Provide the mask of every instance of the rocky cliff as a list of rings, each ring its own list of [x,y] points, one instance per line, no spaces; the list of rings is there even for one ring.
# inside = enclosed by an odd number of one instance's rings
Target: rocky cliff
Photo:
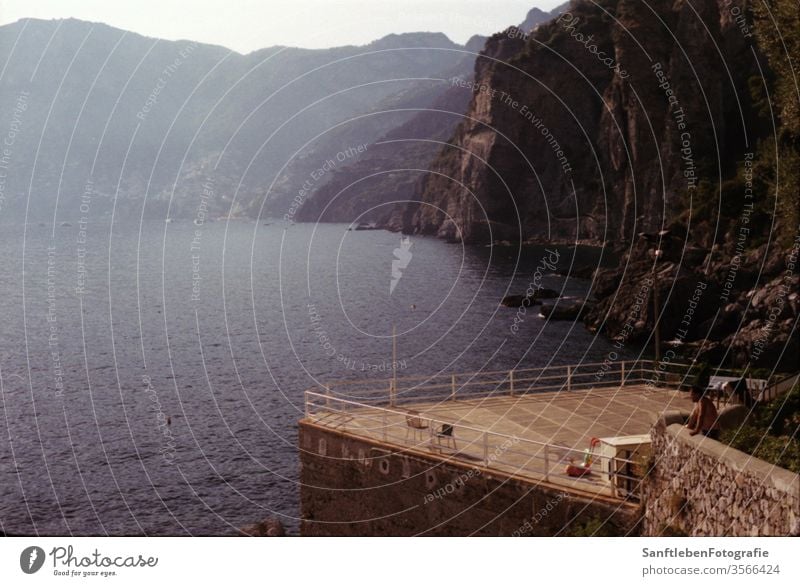
[[[797,97],[790,89],[790,56],[797,46],[797,13],[789,1],[771,0],[772,16],[743,0],[665,1],[606,0],[598,2],[574,1],[558,18],[526,34],[514,27],[490,38],[476,63],[474,82],[453,82],[472,97],[468,109],[455,134],[418,185],[419,199],[394,211],[386,226],[407,232],[478,244],[500,241],[582,241],[613,248],[620,253],[620,266],[594,273],[592,307],[582,315],[587,325],[625,343],[653,342],[657,310],[661,339],[674,342],[687,356],[724,364],[752,364],[790,370],[798,368],[798,211],[798,148]],[[765,42],[781,32],[786,46]]]
[[[737,35],[749,43],[750,56],[735,66],[739,74],[728,74],[730,61],[722,62],[722,69],[740,99],[749,100],[749,116],[725,111],[713,137],[731,135],[739,117],[745,125],[738,125],[740,155],[734,151],[718,158],[716,174],[703,170],[697,185],[676,207],[669,229],[632,240],[617,269],[596,271],[593,291],[598,303],[583,317],[590,328],[602,330],[619,341],[654,341],[656,320],[661,340],[672,342],[661,359],[683,358],[718,365],[748,366],[795,372],[800,366],[800,337],[797,326],[800,313],[800,237],[798,187],[800,180],[800,118],[796,93],[790,96],[791,58],[800,45],[800,16],[791,1],[774,0],[766,4],[752,5],[719,2],[722,37],[718,44],[720,55],[741,44]],[[771,42],[777,34],[784,40],[778,48]],[[735,85],[746,77],[746,86]],[[662,251],[657,260],[652,252]],[[754,63],[759,74],[751,71]]]
[[[800,368],[800,338],[796,327],[800,310],[800,233],[789,249],[763,244],[740,254],[731,242],[717,244],[709,249],[685,245],[686,232],[663,236],[660,243],[662,254],[656,262],[648,253],[653,245],[643,240],[636,241],[631,251],[623,256],[619,268],[597,269],[593,281],[593,294],[597,302],[582,317],[590,329],[602,331],[617,342],[618,347],[652,342],[655,338],[656,311],[658,311],[659,336],[663,343],[660,360],[674,361],[696,360],[714,365],[747,366],[792,372]]]
[[[758,136],[746,83],[758,70],[748,42],[732,18],[724,0],[694,3],[659,0],[651,3],[609,0],[595,3],[576,2],[555,21],[540,25],[529,35],[513,28],[491,37],[476,65],[474,86],[461,88],[472,95],[470,107],[448,148],[443,149],[423,183],[419,203],[395,215],[393,224],[405,230],[471,242],[510,238],[585,239],[600,243],[626,240],[636,231],[653,230],[668,224],[684,211],[687,199],[701,178],[726,175]]]

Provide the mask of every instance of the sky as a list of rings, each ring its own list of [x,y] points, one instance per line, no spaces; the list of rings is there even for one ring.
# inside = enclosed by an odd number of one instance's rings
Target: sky
[[[0,0],[0,24],[7,24],[25,17],[48,19],[69,17],[102,23],[148,36],[172,40],[184,39],[219,45],[244,53],[274,45],[320,48],[353,44],[362,45],[391,33],[426,31],[444,32],[451,40],[463,44],[473,34],[488,35],[522,21],[530,8],[552,9],[565,0],[178,0]]]

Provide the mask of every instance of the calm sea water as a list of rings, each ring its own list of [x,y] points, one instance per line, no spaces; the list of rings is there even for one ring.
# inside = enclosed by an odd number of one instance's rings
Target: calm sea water
[[[296,532],[299,494],[296,437],[304,390],[321,381],[388,376],[383,370],[391,358],[392,324],[396,326],[401,375],[539,366],[603,360],[611,348],[608,342],[569,322],[546,322],[528,313],[513,333],[515,310],[498,306],[504,294],[521,293],[534,278],[569,295],[582,295],[587,283],[536,270],[547,251],[531,247],[519,258],[516,249],[469,248],[414,236],[391,295],[392,265],[401,236],[382,231],[348,231],[343,225],[267,225],[242,222],[206,223],[118,223],[2,225],[0,231],[4,268],[0,288],[2,414],[0,440],[0,530],[11,534],[172,535],[233,533],[237,527],[274,515]],[[574,257],[599,253],[561,248],[558,265],[568,267]]]

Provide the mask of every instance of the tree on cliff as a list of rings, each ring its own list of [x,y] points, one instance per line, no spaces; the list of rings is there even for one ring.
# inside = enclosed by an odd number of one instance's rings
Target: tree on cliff
[[[777,203],[780,243],[786,245],[790,242],[800,223],[798,195],[800,191],[800,84],[800,59],[800,11],[796,0],[761,0],[753,3],[752,8],[755,35],[759,48],[765,56],[772,74],[768,79],[769,96],[763,95],[764,89],[759,79],[751,87],[755,93],[761,94],[763,116],[774,119],[776,126],[775,138],[761,145],[757,174],[777,199]]]

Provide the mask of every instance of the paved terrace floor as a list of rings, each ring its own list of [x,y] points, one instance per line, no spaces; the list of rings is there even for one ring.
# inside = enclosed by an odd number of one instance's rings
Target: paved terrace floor
[[[668,410],[692,410],[688,393],[673,390],[648,388],[641,384],[621,387],[539,393],[513,397],[505,396],[425,403],[402,404],[394,409],[398,412],[386,415],[378,409],[366,408],[356,409],[346,415],[317,413],[311,420],[344,432],[367,437],[385,444],[429,452],[433,455],[480,465],[484,455],[483,440],[475,433],[461,428],[476,428],[528,440],[582,450],[588,447],[591,438],[637,435],[649,433],[654,417]],[[490,466],[515,476],[540,480],[545,477],[544,449],[520,441]],[[608,486],[595,474],[588,478],[574,479],[565,474],[567,458],[581,456],[549,449],[548,481],[593,493],[609,493]],[[427,433],[410,433],[403,412],[417,410],[422,418],[453,423],[457,443],[440,448],[437,441],[432,445]],[[504,440],[491,435],[491,452]],[[388,436],[384,435],[383,417],[387,420]]]

